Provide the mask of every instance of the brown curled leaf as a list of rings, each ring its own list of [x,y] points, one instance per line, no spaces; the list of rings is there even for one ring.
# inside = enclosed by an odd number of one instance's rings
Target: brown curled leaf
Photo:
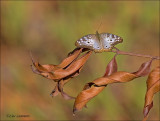
[[[55,81],[61,80],[62,79],[73,74],[74,73],[81,70],[82,67],[85,63],[90,55],[91,55],[92,51],[89,51],[81,57],[82,58],[77,59],[78,56],[82,50],[83,49],[80,49],[75,51],[74,50],[73,55],[71,55],[65,59],[64,59],[60,65],[57,65],[53,67],[53,65],[41,65],[37,63],[39,62],[34,62],[33,60],[33,66],[34,64],[35,68],[34,70],[32,66],[33,73],[34,72],[36,72],[34,73],[39,74],[49,79],[51,79]],[[75,74],[74,76],[76,76]],[[66,65],[67,64],[69,65]]]
[[[59,94],[58,85],[58,81],[55,87],[52,91],[50,95],[53,97],[57,96]]]
[[[58,88],[61,93],[62,97],[67,100],[71,99],[75,99],[76,98],[68,95],[68,94],[63,91],[63,87],[65,83],[66,83],[71,79],[66,79],[68,80],[62,80],[58,82]]]
[[[53,97],[57,96],[59,92],[60,92],[63,98],[67,100],[71,99],[75,99],[75,97],[73,97],[64,92],[63,89],[64,85],[72,78],[79,75],[80,72],[82,68],[82,66],[77,72],[67,77],[66,77],[58,82],[57,83],[54,89],[51,93],[50,95]]]
[[[88,59],[92,52],[93,51],[90,51],[88,52],[79,59],[75,61],[71,64],[70,63],[70,67],[69,65],[66,69],[60,69],[55,71],[54,74],[56,75],[55,79],[63,78],[67,76],[73,74],[71,73],[75,73],[77,70],[81,69],[81,68],[85,63]]]
[[[104,75],[104,77],[107,76],[111,75],[112,73],[117,72],[118,67],[117,66],[116,57],[115,59],[116,55],[115,55],[112,60],[111,60],[107,66],[106,71]]]
[[[59,92],[60,92],[64,99],[72,99],[75,97],[70,96],[66,93],[63,90],[64,85],[72,78],[79,75],[79,73],[81,70],[83,66],[89,57],[91,55],[92,51],[89,51],[82,56],[78,59],[79,55],[84,51],[81,50],[83,50],[82,48],[79,48],[75,49],[69,54],[67,58],[64,59],[61,63],[62,64],[56,65],[49,64],[45,65],[41,65],[37,62],[34,61],[32,56],[31,56],[33,64],[35,67],[34,69],[32,65],[31,67],[33,72],[42,76],[43,76],[48,79],[52,79],[53,81],[57,82],[57,83],[54,89],[51,93],[50,95],[53,96],[57,96]]]
[[[66,77],[71,75],[81,69],[82,67],[88,59],[88,58],[91,54],[92,52],[90,51],[88,52],[80,58],[77,60],[76,60],[70,64],[67,68],[63,69],[63,68],[55,70],[54,72],[41,72],[40,74],[45,77],[49,79],[51,79],[55,81],[61,80],[62,79]]]
[[[51,93],[50,95],[53,97],[57,96],[60,92],[62,96],[62,97],[67,100],[71,99],[75,99],[76,98],[69,95],[63,91],[63,88],[66,82],[67,83],[70,79],[71,78],[64,80],[60,80],[59,83],[58,81],[54,89]]]
[[[151,88],[156,81],[157,83],[157,81],[160,77],[160,67],[156,67],[156,68],[152,70],[152,71],[149,75],[147,81],[147,89]]]
[[[151,66],[151,64],[153,60],[152,58],[151,60],[146,62],[141,65],[138,71],[132,73],[138,76],[145,76],[149,74]]]
[[[110,70],[106,70],[106,74],[104,74],[109,76],[106,76],[102,77],[95,80],[91,82],[86,84],[83,90],[78,95],[75,100],[73,111],[73,113],[80,110],[85,106],[87,102],[97,95],[109,84],[113,83],[128,82],[138,77],[140,77],[146,75],[150,72],[150,68],[152,60],[149,61],[142,64],[138,71],[132,73],[121,71],[116,72],[117,71],[110,71],[116,67],[116,65],[111,65],[113,64],[117,64],[113,62],[115,60],[112,60],[109,64],[108,66],[107,64],[107,69],[109,69]],[[109,74],[109,72],[114,72],[116,73],[111,73],[110,75]],[[114,57],[113,59],[115,59]]]
[[[31,56],[32,62],[36,69],[40,72],[49,72],[54,71],[61,68],[64,68],[70,64],[79,56],[82,51],[82,49],[77,49],[72,53],[74,54],[71,54],[66,58],[58,65],[49,64],[43,65],[39,64],[39,62],[35,62],[32,56],[32,53]]]
[[[153,106],[153,98],[154,94],[160,91],[160,67],[156,67],[158,68],[153,69],[151,73],[149,75],[147,81],[147,90],[145,98],[145,103],[143,111],[144,117],[143,121],[144,119],[144,121],[147,120],[148,114],[150,110]]]

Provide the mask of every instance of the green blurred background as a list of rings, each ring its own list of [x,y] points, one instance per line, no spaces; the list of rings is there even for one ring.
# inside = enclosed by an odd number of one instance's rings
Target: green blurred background
[[[56,84],[51,80],[48,80],[38,75],[33,74],[30,68],[31,62],[29,54],[30,49],[33,53],[34,57],[42,64],[59,64],[67,55],[71,51],[75,48],[75,41],[85,35],[95,33],[95,32],[102,21],[102,24],[98,31],[112,33],[123,37],[124,41],[123,43],[116,46],[118,48],[124,51],[154,55],[159,55],[159,1],[150,1],[146,2],[138,1],[127,2],[123,1],[105,1],[78,1],[76,2],[70,1],[6,1],[1,1],[1,102],[1,118],[4,120],[72,120],[141,120],[143,117],[142,110],[143,112],[144,101],[146,90],[146,81],[147,77],[142,77],[131,82],[108,85],[104,91],[88,103],[88,109],[84,109],[74,117],[72,115],[73,100],[66,101],[59,95],[53,98],[49,95]],[[78,77],[74,78],[66,85],[64,90],[72,96],[76,96],[82,90],[85,83],[89,82],[103,75],[107,64],[115,54],[111,53],[93,53],[85,65],[81,73]],[[121,70],[132,72],[137,70],[142,63],[149,60],[145,58],[126,56],[122,55],[117,57],[119,68]],[[155,120],[159,119],[159,106],[158,93],[154,98],[154,106],[150,113],[149,119]],[[24,118],[11,118],[7,117],[7,114],[12,115],[30,115],[30,117]],[[158,61],[154,61],[152,67],[153,68],[159,65]]]

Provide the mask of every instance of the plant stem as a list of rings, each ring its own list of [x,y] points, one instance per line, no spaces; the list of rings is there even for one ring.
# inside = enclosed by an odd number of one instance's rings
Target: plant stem
[[[114,49],[117,49],[115,50],[110,51],[118,54],[120,55],[124,55],[135,56],[139,57],[152,58],[153,59],[160,60],[160,57],[158,56],[153,56],[149,55],[139,54],[128,52],[121,51],[117,48],[114,47]]]

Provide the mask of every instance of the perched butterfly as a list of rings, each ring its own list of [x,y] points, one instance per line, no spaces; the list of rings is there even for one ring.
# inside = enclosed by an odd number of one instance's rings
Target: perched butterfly
[[[89,34],[85,36],[84,36],[78,40],[76,41],[75,45],[79,48],[87,48],[96,52],[102,52],[107,51],[105,52],[111,51],[114,46],[115,45],[119,43],[122,43],[123,41],[124,40],[120,37],[116,35],[108,33],[103,33],[99,34],[97,30],[96,33],[97,34]]]

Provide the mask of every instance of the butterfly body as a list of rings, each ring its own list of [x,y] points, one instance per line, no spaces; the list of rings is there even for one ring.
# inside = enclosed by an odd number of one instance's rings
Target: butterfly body
[[[114,46],[115,45],[119,43],[123,42],[123,39],[120,37],[116,35],[108,33],[103,33],[99,34],[97,31],[96,34],[89,34],[84,36],[78,40],[76,41],[75,45],[80,48],[87,48],[96,52],[106,52],[111,51]]]

